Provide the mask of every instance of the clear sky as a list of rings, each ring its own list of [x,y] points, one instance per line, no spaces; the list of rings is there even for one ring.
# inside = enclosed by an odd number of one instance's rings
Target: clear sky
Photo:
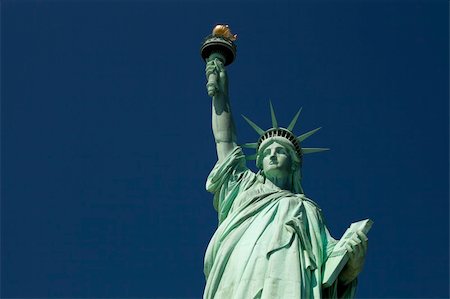
[[[322,125],[322,130],[305,142],[304,147],[329,147],[332,151],[306,156],[303,169],[305,194],[321,205],[331,233],[338,239],[351,222],[370,217],[375,223],[369,235],[369,249],[366,264],[359,281],[358,298],[449,298],[449,164],[448,1],[312,1],[304,2],[146,1],[26,1],[2,0],[1,7],[1,297],[200,298],[204,287],[203,254],[218,223],[210,194],[204,190],[205,180],[216,159],[210,122],[211,104],[205,89],[204,63],[198,52],[202,41],[216,23],[228,23],[238,36],[236,61],[228,68],[232,104],[240,143],[256,141],[257,136],[239,115],[244,114],[266,129],[270,126],[268,99],[272,99],[280,124],[287,125],[299,107],[304,107],[295,132],[299,134]]]

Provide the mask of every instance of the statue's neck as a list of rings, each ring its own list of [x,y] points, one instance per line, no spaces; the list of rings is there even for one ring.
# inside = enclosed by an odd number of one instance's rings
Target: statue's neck
[[[291,177],[269,177],[267,178],[266,179],[266,183],[268,179],[273,185],[274,185],[283,190],[292,190],[292,182],[290,178]]]

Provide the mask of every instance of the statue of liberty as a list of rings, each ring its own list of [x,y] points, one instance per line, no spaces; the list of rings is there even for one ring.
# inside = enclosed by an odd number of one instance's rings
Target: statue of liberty
[[[206,250],[204,268],[206,283],[203,298],[243,299],[262,298],[266,299],[331,298],[353,298],[356,290],[357,276],[362,269],[366,253],[368,240],[363,231],[359,230],[345,240],[344,249],[347,253],[348,260],[339,271],[335,280],[329,285],[324,284],[325,265],[339,241],[331,237],[319,206],[305,195],[301,183],[301,166],[305,154],[326,150],[317,148],[304,148],[301,143],[319,129],[313,130],[297,137],[293,132],[300,110],[286,128],[279,126],[271,103],[272,128],[264,130],[246,117],[247,122],[260,134],[257,142],[242,145],[256,149],[256,156],[246,157],[237,141],[228,93],[227,76],[225,66],[231,62],[235,55],[233,42],[237,37],[231,34],[228,26],[218,25],[204,45],[202,52],[207,63],[206,70],[208,95],[212,96],[212,127],[217,151],[218,161],[207,178],[206,189],[214,195],[214,207],[217,211],[219,224]],[[256,159],[256,165],[260,170],[257,174],[246,168],[246,159]],[[205,46],[210,44],[219,45],[219,50],[205,50]]]

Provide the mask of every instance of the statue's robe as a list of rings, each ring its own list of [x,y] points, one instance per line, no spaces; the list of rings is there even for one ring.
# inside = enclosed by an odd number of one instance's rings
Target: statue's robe
[[[356,287],[356,280],[345,286],[336,281],[330,288],[322,288],[322,277],[326,260],[337,241],[330,236],[320,209],[314,202],[302,194],[295,194],[277,187],[268,181],[264,183],[263,177],[250,171],[245,165],[245,157],[240,147],[236,147],[223,161],[218,162],[208,177],[206,187],[208,191],[214,193],[214,206],[218,213],[219,225],[208,246],[205,257],[204,271],[207,280],[204,295],[204,299],[243,299],[262,298],[266,299],[333,298],[353,298]]]

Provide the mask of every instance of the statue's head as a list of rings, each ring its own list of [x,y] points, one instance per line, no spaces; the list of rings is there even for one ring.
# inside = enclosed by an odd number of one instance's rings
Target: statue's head
[[[301,166],[301,158],[292,143],[288,140],[284,138],[276,136],[265,140],[258,149],[256,160],[256,166],[267,174],[271,172],[274,174],[282,174],[288,175],[295,171],[299,170]]]
[[[272,181],[279,179],[287,181],[290,188],[290,190],[296,193],[303,193],[301,185],[301,158],[295,149],[295,147],[286,138],[275,136],[264,141],[259,148],[256,158],[256,165],[260,170],[260,174],[264,179],[268,179]]]
[[[295,125],[301,109],[297,113],[287,128],[282,128],[278,126],[274,111],[271,102],[270,105],[273,127],[265,131],[250,120],[244,116],[245,120],[257,131],[260,136],[257,143],[247,143],[242,146],[256,149],[256,155],[247,157],[250,160],[255,159],[257,167],[260,169],[261,174],[266,178],[288,178],[291,183],[291,190],[295,193],[303,193],[301,185],[301,167],[304,154],[323,151],[328,149],[320,148],[302,148],[301,142],[319,130],[318,128],[296,137],[292,131]]]

